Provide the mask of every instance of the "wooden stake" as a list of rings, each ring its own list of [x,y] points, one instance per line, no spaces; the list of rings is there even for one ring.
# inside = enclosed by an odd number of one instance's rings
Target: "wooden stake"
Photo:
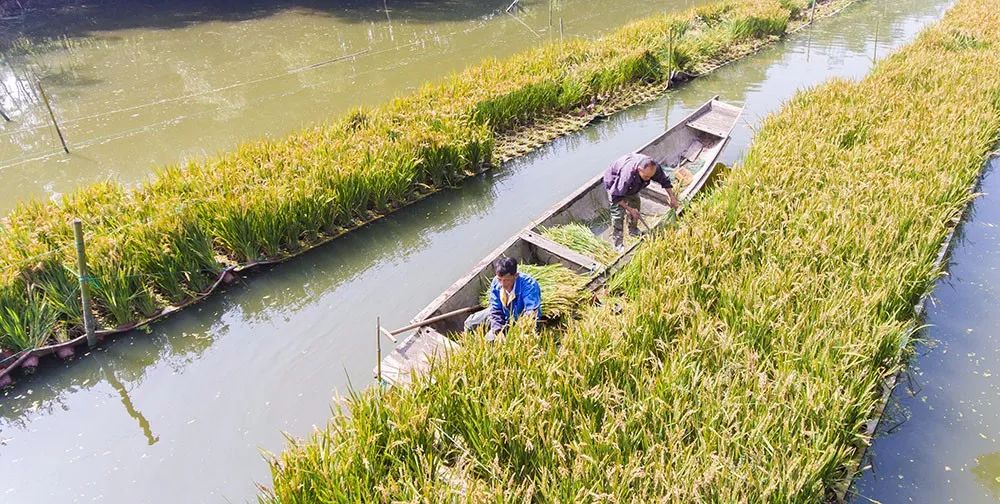
[[[383,383],[381,364],[382,357],[381,348],[381,330],[380,317],[377,317],[376,345],[377,357],[377,363],[376,367],[377,373],[377,380],[380,387]]]
[[[811,53],[811,41],[812,35],[814,30],[810,29],[808,34],[807,41],[807,48],[806,61],[809,62]],[[817,3],[817,0],[813,0],[812,5],[809,23],[810,28],[814,21]]]
[[[674,28],[671,24],[670,33],[668,51],[668,61],[667,65],[668,73],[668,83],[672,81],[673,73],[674,49]]]
[[[553,25],[553,4],[554,0],[550,0],[549,3],[549,9],[548,26],[551,28]]]
[[[4,112],[2,108],[0,108],[0,117],[1,117],[7,122],[11,122],[11,120],[8,115]]]
[[[84,237],[82,227],[82,223],[80,219],[74,219],[73,226],[76,243],[78,265],[84,327],[88,346],[92,347],[96,345],[95,325],[92,313],[91,302],[89,273],[87,267]]]
[[[879,25],[881,17],[877,17],[876,21],[874,38],[873,57],[873,64],[877,59],[878,37]]]
[[[46,94],[43,89],[40,81],[36,81],[39,90],[45,104],[47,108],[60,140],[65,153],[70,153],[68,148],[62,132],[57,122],[56,118]]]
[[[559,20],[560,36],[560,41],[562,44],[563,40],[564,34],[564,28],[563,19],[561,16]]]

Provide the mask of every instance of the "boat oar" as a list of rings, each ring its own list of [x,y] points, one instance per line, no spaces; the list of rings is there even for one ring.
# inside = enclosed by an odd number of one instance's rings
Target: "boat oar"
[[[425,319],[425,320],[408,325],[390,332],[381,326],[380,329],[381,333],[394,342],[398,342],[396,336],[405,332],[415,329],[455,316],[481,309],[478,305],[463,308]]]

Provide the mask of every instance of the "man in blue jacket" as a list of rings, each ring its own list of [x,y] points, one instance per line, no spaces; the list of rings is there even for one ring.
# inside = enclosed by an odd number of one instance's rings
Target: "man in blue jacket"
[[[494,265],[496,275],[491,284],[489,292],[489,307],[470,316],[465,323],[466,331],[480,324],[489,323],[490,327],[487,338],[492,341],[496,335],[503,333],[508,326],[522,316],[530,316],[538,323],[541,319],[541,289],[537,281],[529,275],[517,272],[518,260],[511,258],[500,258]]]

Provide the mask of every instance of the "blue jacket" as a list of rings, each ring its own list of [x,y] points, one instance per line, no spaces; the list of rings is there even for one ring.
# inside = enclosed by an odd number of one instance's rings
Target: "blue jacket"
[[[525,312],[536,311],[536,320],[540,321],[542,316],[541,305],[541,291],[539,283],[531,276],[518,272],[513,291],[515,295],[509,310],[502,305],[500,295],[502,287],[500,280],[495,277],[491,284],[489,297],[490,307],[490,324],[492,331],[497,332],[502,331],[509,322],[516,320]]]

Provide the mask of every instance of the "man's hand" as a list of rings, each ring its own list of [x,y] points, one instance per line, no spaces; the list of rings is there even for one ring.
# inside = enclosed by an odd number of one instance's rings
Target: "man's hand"
[[[668,190],[668,205],[675,211],[679,209],[680,203],[677,197],[673,193],[672,191]]]
[[[626,212],[630,217],[632,219],[636,221],[640,220],[640,213],[638,210],[627,205],[623,205]]]

